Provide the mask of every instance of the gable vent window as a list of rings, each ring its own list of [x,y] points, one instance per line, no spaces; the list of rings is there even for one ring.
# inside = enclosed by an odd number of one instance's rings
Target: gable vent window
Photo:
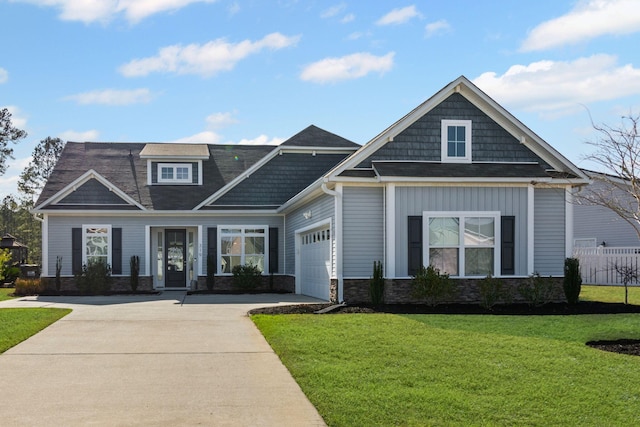
[[[467,120],[442,120],[442,145],[441,158],[442,162],[459,163],[471,163],[471,121]]]
[[[192,164],[172,164],[160,163],[158,166],[158,183],[184,183],[188,184],[192,183]]]

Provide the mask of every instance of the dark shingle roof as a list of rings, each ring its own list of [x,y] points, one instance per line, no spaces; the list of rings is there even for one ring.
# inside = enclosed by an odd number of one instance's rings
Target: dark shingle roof
[[[347,148],[359,148],[360,145],[332,133],[319,128],[314,125],[310,125],[299,133],[293,136],[281,144],[281,146],[290,147],[324,147]]]

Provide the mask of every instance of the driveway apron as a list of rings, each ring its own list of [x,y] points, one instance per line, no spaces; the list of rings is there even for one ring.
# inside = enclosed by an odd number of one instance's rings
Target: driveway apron
[[[52,426],[127,425],[290,426],[325,426],[324,422],[246,314],[251,308],[281,304],[318,301],[297,295],[187,295],[183,292],[166,292],[158,296],[61,297],[29,297],[1,302],[0,307],[48,307],[73,308],[72,313],[20,344],[0,355],[0,394],[5,402],[0,419],[1,425],[48,425]]]

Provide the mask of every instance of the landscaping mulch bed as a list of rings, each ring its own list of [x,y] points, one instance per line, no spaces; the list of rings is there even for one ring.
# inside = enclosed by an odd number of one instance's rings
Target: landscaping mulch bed
[[[268,307],[251,310],[249,314],[314,314],[321,310],[328,314],[361,313],[423,314],[474,314],[497,315],[571,315],[640,313],[640,305],[583,301],[575,305],[571,305],[564,303],[551,303],[538,307],[534,307],[524,304],[496,305],[490,310],[475,304],[443,304],[432,307],[427,305],[413,304],[394,304],[375,306],[365,304],[361,305],[307,304]],[[623,339],[612,341],[592,341],[585,344],[591,347],[606,351],[630,355],[640,356],[640,340]]]

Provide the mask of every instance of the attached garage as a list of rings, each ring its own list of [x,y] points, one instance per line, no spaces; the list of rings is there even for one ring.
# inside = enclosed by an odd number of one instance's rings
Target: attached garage
[[[299,255],[298,272],[297,277],[299,281],[299,287],[297,287],[302,294],[325,300],[330,300],[331,254],[331,233],[328,225],[319,228],[301,233],[299,243]]]

